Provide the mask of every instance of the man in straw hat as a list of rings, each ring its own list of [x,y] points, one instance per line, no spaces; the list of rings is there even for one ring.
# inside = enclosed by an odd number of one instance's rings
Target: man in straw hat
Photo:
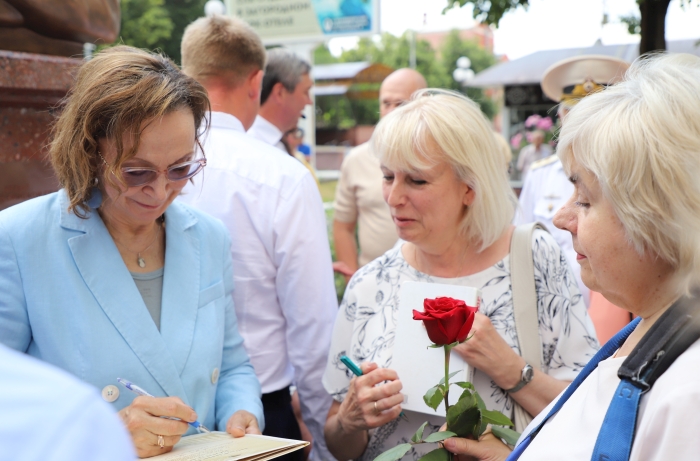
[[[583,285],[580,276],[580,267],[576,260],[576,255],[569,232],[558,229],[553,225],[552,220],[555,214],[564,204],[573,193],[573,186],[569,180],[556,154],[532,163],[520,196],[520,210],[515,219],[515,224],[534,222],[540,222],[544,224],[563,250],[573,270],[587,306],[589,305],[589,289]],[[541,86],[546,96],[555,101],[559,101],[558,115],[563,124],[566,114],[582,98],[621,80],[630,64],[614,57],[599,55],[583,55],[559,61],[546,70],[542,79]]]

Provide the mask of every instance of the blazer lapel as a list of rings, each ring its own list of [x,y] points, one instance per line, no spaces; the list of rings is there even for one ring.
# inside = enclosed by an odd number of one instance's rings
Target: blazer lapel
[[[187,404],[187,398],[179,374],[171,357],[171,353],[156,327],[132,278],[112,238],[95,209],[91,209],[87,219],[82,219],[67,211],[67,201],[61,205],[61,225],[66,228],[83,231],[84,234],[69,238],[68,243],[79,272],[100,306],[135,354],[168,396],[180,396]],[[101,203],[101,197],[90,201]]]
[[[163,284],[161,322],[161,335],[171,355],[177,372],[181,374],[184,368],[191,349],[198,312],[198,304],[200,288],[200,239],[188,229],[197,222],[197,218],[176,200],[165,213],[166,241],[165,266]]]

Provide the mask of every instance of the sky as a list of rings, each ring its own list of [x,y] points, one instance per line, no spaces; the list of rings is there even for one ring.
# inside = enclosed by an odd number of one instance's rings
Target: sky
[[[599,39],[605,44],[637,43],[639,37],[628,34],[626,26],[617,20],[619,16],[635,14],[639,11],[635,0],[530,0],[530,6],[527,11],[521,8],[505,14],[494,34],[495,54],[504,54],[511,60],[542,50],[592,46]],[[408,29],[428,32],[470,27],[474,25],[470,7],[450,10],[445,16],[440,13],[447,4],[447,0],[380,0],[380,31],[400,35]],[[671,0],[666,20],[666,40],[691,39],[700,39],[700,1],[696,0],[683,9],[680,0]],[[349,37],[332,39],[329,44],[332,53],[337,55],[345,48],[352,48],[358,39]],[[603,27],[601,23],[605,11],[611,21]]]

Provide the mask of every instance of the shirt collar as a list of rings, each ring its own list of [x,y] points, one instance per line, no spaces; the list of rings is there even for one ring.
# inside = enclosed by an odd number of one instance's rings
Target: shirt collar
[[[255,130],[257,139],[263,140],[269,144],[276,145],[281,139],[283,135],[282,131],[262,116],[257,115],[251,130]]]
[[[241,121],[236,117],[230,114],[222,112],[214,112],[214,111],[210,113],[211,119],[211,128],[220,128],[231,129],[235,131],[242,132],[244,133],[245,131],[244,127]]]

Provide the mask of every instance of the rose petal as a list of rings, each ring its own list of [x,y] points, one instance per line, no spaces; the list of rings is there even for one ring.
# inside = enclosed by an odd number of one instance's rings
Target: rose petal
[[[450,344],[449,339],[440,322],[433,320],[425,320],[424,323],[429,337],[432,342],[436,344],[441,345]]]

